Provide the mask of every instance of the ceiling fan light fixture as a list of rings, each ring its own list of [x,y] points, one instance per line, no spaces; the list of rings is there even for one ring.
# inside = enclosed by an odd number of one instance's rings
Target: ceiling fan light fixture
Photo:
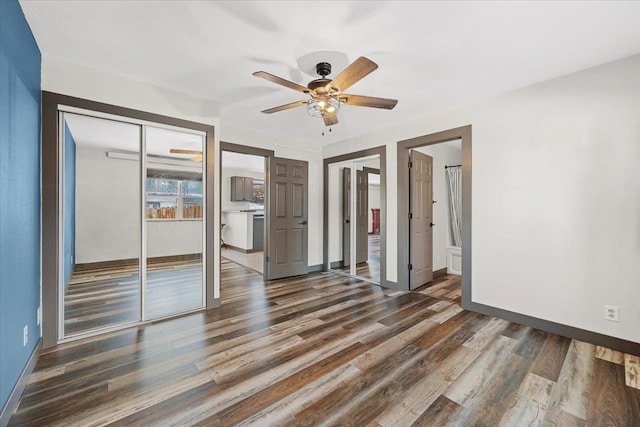
[[[330,97],[324,97],[322,98],[314,98],[310,99],[307,103],[307,113],[312,117],[321,118],[330,115],[336,114],[340,107],[340,103],[337,99]]]

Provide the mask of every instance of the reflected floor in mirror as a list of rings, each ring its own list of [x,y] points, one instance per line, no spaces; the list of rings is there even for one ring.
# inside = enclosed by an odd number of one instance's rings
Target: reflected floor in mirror
[[[73,271],[65,293],[65,336],[139,320],[139,270],[137,265],[124,265]],[[147,318],[155,318],[196,309],[202,306],[202,262],[195,260],[154,262],[147,266]]]
[[[368,234],[368,258],[367,262],[357,264],[356,269],[356,275],[362,277],[368,278],[378,282],[380,281],[380,235],[372,234]],[[349,273],[349,267],[344,267],[337,270]]]

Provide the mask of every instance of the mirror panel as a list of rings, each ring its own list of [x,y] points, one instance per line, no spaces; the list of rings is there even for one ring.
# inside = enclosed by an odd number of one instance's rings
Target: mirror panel
[[[341,269],[349,264],[349,231],[345,234],[344,230],[349,227],[348,218],[344,211],[346,205],[342,202],[345,195],[343,183],[343,175],[348,168],[342,163],[328,165],[329,190],[328,195],[328,241],[329,267],[332,269]],[[344,256],[345,250],[344,243],[346,238],[347,243],[346,250],[346,257]],[[346,208],[349,209],[348,203]]]
[[[146,237],[146,275],[144,295],[144,319],[153,319],[198,309],[204,307],[203,260],[204,213],[203,146],[203,137],[194,134],[147,126],[146,131],[145,221]]]
[[[63,243],[62,271],[63,301],[63,333],[64,337],[140,320],[140,187],[140,164],[141,126],[69,113],[64,113],[62,119],[62,169]]]
[[[365,158],[357,159],[328,165],[329,191],[329,219],[329,267],[352,275],[366,278],[379,283],[381,279],[380,270],[380,156],[371,156]]]

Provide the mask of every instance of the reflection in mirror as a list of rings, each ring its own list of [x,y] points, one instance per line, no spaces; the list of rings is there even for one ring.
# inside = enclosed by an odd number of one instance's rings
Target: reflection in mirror
[[[373,156],[329,165],[329,256],[330,268],[339,270],[357,276],[364,277],[380,283],[380,163],[379,156]]]
[[[328,243],[329,267],[332,269],[340,269],[349,264],[349,254],[345,254],[343,244],[343,228],[348,226],[348,220],[345,216],[343,209],[345,205],[341,202],[344,196],[343,179],[343,174],[347,167],[341,163],[328,165]]]
[[[203,307],[203,237],[204,233],[203,214],[203,136],[148,126],[146,130],[146,237],[146,244],[145,319],[152,319],[185,312]]]
[[[140,320],[140,275],[139,267],[140,245],[140,150],[141,130],[140,126],[68,113],[64,113],[61,143],[63,180],[62,197],[62,230],[63,242],[62,273],[64,325],[64,335],[68,336],[107,327]]]

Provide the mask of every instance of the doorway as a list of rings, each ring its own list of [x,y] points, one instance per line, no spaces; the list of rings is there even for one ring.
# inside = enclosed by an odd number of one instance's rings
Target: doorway
[[[264,274],[265,216],[266,191],[265,184],[265,173],[268,157],[222,150],[221,155],[221,249],[220,254],[223,259],[251,269],[262,275]]]
[[[262,274],[264,279],[268,280],[307,274],[308,269],[308,162],[299,160],[274,157],[274,151],[225,142],[221,142],[221,186],[221,206],[232,207],[221,212],[221,257],[252,269]],[[249,172],[247,165],[250,160],[256,165]],[[244,163],[233,165],[224,158]],[[258,265],[262,259],[262,268]]]
[[[471,300],[471,125],[446,131],[398,142],[398,286],[405,290],[428,287],[438,282],[439,277],[448,276],[453,282],[461,273],[460,297],[463,307],[467,307]]]
[[[384,150],[382,146],[378,148],[331,158],[325,160],[325,269],[386,286],[386,271],[385,260],[386,256],[385,233],[385,195]]]

